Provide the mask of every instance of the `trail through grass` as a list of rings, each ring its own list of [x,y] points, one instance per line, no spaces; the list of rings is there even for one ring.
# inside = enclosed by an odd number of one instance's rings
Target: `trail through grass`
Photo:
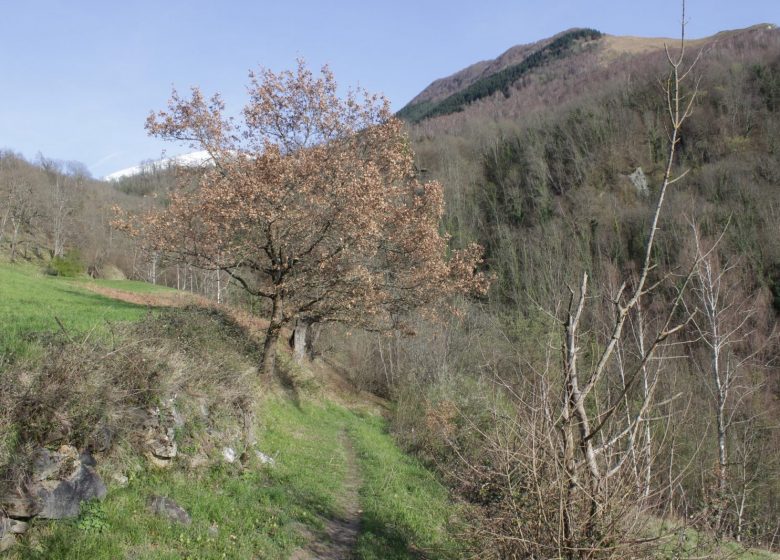
[[[362,519],[355,557],[366,559],[418,558],[422,552],[427,559],[456,557],[458,547],[447,533],[454,506],[431,474],[395,447],[380,418],[360,416],[336,405],[309,403],[298,406],[286,399],[273,397],[265,402],[260,445],[277,462],[273,467],[254,464],[248,469],[217,460],[211,468],[194,473],[182,468],[165,471],[132,470],[129,486],[111,489],[105,501],[88,508],[78,520],[52,523],[37,522],[37,529],[12,554],[11,559],[67,559],[286,558],[306,545],[308,539],[327,539],[327,520],[344,515],[343,491],[347,472],[348,452],[340,438],[352,438],[364,484],[359,491]],[[150,494],[165,495],[175,500],[192,515],[191,526],[174,525],[146,511],[145,502]]]
[[[396,447],[382,419],[367,413],[357,414],[340,405],[322,401],[321,393],[292,399],[282,396],[267,396],[259,406],[258,429],[260,449],[275,460],[275,466],[263,465],[250,454],[250,460],[245,466],[224,462],[219,446],[209,450],[210,467],[188,469],[188,458],[200,451],[183,444],[175,467],[164,471],[155,470],[131,448],[114,451],[110,460],[97,459],[110,491],[104,501],[86,505],[78,519],[58,522],[33,521],[33,527],[7,556],[13,559],[73,559],[286,558],[300,550],[351,550],[357,558],[374,559],[419,558],[443,559],[457,556],[457,545],[451,536],[451,522],[457,510],[433,475]],[[45,276],[34,267],[0,264],[0,357],[29,358],[44,351],[46,337],[61,329],[57,319],[73,338],[92,331],[94,337],[108,334],[112,322],[142,319],[150,308],[112,299],[89,291],[89,280],[70,280]],[[178,525],[157,517],[146,508],[147,499],[153,494],[171,497],[192,515],[191,526]],[[167,289],[137,282],[101,281],[99,287],[153,295]],[[329,547],[334,520],[344,519],[355,528],[341,547]],[[118,469],[130,479],[125,487],[113,482]],[[311,547],[312,541],[325,545],[317,549]],[[220,354],[217,342],[210,353]]]

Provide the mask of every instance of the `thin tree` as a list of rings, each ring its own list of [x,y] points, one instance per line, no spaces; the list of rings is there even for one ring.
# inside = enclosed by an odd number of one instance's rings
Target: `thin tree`
[[[706,357],[700,359],[694,352],[694,364],[704,377],[713,397],[713,413],[716,430],[717,465],[715,491],[711,501],[713,529],[720,538],[728,531],[723,517],[730,498],[728,493],[732,467],[738,466],[730,457],[729,447],[730,433],[735,421],[744,411],[746,402],[760,387],[750,380],[747,372],[760,348],[755,343],[756,330],[754,324],[756,309],[754,299],[744,294],[743,282],[736,262],[722,262],[714,244],[707,248],[696,225],[692,227],[695,246],[696,264],[692,288],[687,304],[691,309],[692,323]],[[744,508],[744,494],[735,510],[738,519],[736,535],[740,535]]]
[[[659,375],[654,375],[648,383],[647,367],[656,357],[665,341],[683,328],[686,318],[677,318],[685,288],[691,277],[691,272],[680,282],[677,293],[668,309],[656,324],[652,333],[648,332],[642,317],[643,304],[658,288],[662,280],[654,281],[651,274],[655,270],[654,251],[662,212],[668,189],[686,174],[675,175],[675,158],[683,123],[690,116],[697,90],[683,94],[683,82],[689,77],[693,65],[685,67],[685,13],[683,4],[680,49],[675,55],[666,49],[670,72],[663,86],[667,101],[669,124],[669,147],[664,176],[658,192],[641,266],[634,283],[623,282],[611,297],[613,316],[606,339],[598,342],[602,349],[592,358],[592,365],[583,371],[581,364],[585,362],[582,333],[589,297],[589,274],[583,271],[578,291],[572,290],[562,321],[563,380],[557,423],[560,445],[559,459],[564,473],[565,492],[562,501],[562,552],[567,558],[588,557],[604,546],[612,536],[609,531],[617,528],[614,519],[605,519],[610,498],[632,485],[620,484],[618,480],[632,470],[636,473],[637,442],[654,404]],[[633,321],[639,322],[643,331],[631,368],[622,375],[623,389],[610,398],[602,387],[626,342],[626,327]],[[629,409],[625,398],[640,381],[643,386],[637,398],[639,402]]]

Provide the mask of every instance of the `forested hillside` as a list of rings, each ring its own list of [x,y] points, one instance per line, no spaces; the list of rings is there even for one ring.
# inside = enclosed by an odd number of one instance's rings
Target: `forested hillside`
[[[420,172],[447,185],[447,227],[458,242],[477,241],[487,249],[486,265],[496,276],[489,299],[464,311],[468,319],[440,329],[430,324],[426,340],[374,341],[380,385],[390,366],[390,392],[399,398],[398,433],[440,469],[468,499],[482,505],[485,524],[476,530],[500,557],[529,554],[557,524],[540,513],[560,482],[555,472],[539,475],[539,464],[555,460],[541,451],[555,432],[556,398],[567,355],[561,352],[585,271],[590,278],[588,330],[579,337],[585,371],[596,373],[609,342],[621,295],[640,281],[653,214],[666,169],[670,135],[667,59],[658,41],[589,36],[593,46],[538,65],[524,62],[529,75],[507,81],[508,68],[480,79],[442,99],[409,104],[399,115],[409,120]],[[641,489],[634,507],[744,541],[777,545],[780,396],[776,326],[780,303],[780,144],[780,32],[769,24],[689,43],[687,61],[700,57],[683,87],[683,104],[695,95],[690,116],[681,126],[672,175],[682,177],[669,187],[651,257],[652,293],[630,325],[631,341],[608,368],[603,393],[588,401],[603,425],[624,398],[620,414],[647,420],[626,445]],[[671,308],[681,327],[670,346],[650,362],[644,362],[648,334]],[[472,90],[499,80],[501,93],[474,96]],[[641,405],[652,385],[656,402],[651,411]],[[633,367],[645,381],[631,386]]]

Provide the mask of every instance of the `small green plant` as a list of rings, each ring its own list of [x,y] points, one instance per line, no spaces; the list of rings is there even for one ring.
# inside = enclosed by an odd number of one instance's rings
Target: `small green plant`
[[[109,529],[108,517],[102,502],[98,501],[90,501],[81,505],[81,514],[77,521],[77,525],[79,529],[87,533],[102,533]]]

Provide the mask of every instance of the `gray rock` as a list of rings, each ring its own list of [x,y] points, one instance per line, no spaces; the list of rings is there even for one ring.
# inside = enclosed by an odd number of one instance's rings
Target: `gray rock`
[[[173,459],[177,454],[177,445],[174,439],[174,430],[170,428],[163,433],[151,434],[145,442],[150,452],[156,457],[164,459]]]
[[[174,439],[174,432],[172,428],[168,428],[163,434],[158,431],[149,430],[145,442],[147,449],[147,456],[154,466],[160,468],[167,468],[172,464],[172,460],[177,456],[178,452],[177,445]]]
[[[171,521],[187,525],[191,524],[191,519],[188,513],[182,508],[172,499],[164,496],[153,495],[148,498],[147,505],[148,509],[155,514],[168,519]]]
[[[185,422],[184,418],[178,410],[175,405],[175,396],[174,398],[168,399],[165,403],[165,407],[168,414],[173,424],[176,428],[180,428],[184,426]]]
[[[166,469],[170,467],[173,463],[173,459],[162,458],[155,456],[152,452],[147,452],[145,455],[150,462],[153,466],[159,469]]]
[[[142,424],[144,428],[158,429],[161,425],[160,418],[160,412],[159,408],[155,407],[147,410]]]
[[[231,463],[235,463],[237,456],[236,452],[233,448],[229,447],[224,447],[222,450],[222,455],[226,462]]]
[[[0,554],[8,550],[16,544],[16,536],[11,532],[0,535]]]
[[[31,475],[33,481],[41,481],[55,476],[59,468],[60,461],[56,453],[44,448],[39,448],[33,453],[32,462],[32,471]]]
[[[79,454],[75,447],[63,445],[56,451],[43,448],[38,449],[33,453],[31,479],[30,484],[24,489],[19,488],[7,493],[0,498],[0,502],[9,517],[27,518],[36,516],[47,519],[59,519],[79,516],[81,501],[104,498],[107,489],[93,467],[95,463],[94,458],[88,453]]]
[[[98,452],[104,452],[110,449],[115,438],[115,433],[107,426],[101,424],[89,438],[88,447],[92,450]]]
[[[255,450],[255,454],[259,461],[263,464],[271,466],[275,466],[275,459],[269,456],[258,450]]]
[[[127,485],[129,481],[128,477],[122,474],[117,473],[113,474],[112,479],[118,486],[123,487]]]
[[[0,553],[1,553],[11,548],[16,542],[16,535],[26,532],[27,527],[27,523],[7,518],[0,514]]]
[[[95,459],[89,451],[84,451],[79,455],[79,459],[82,465],[84,465],[92,467],[96,467],[97,463]]]
[[[32,470],[32,480],[36,482],[53,479],[64,479],[73,475],[78,469],[81,463],[81,458],[76,448],[68,445],[63,445],[56,451],[51,451],[45,448],[40,448],[33,453]]]
[[[15,519],[8,519],[8,532],[15,534],[23,534],[29,529],[29,525],[27,522]]]
[[[29,527],[28,523],[19,520],[8,518],[0,514],[0,551],[6,550],[15,544],[15,535],[19,535],[25,533]]]
[[[638,194],[642,196],[649,196],[649,188],[647,179],[641,167],[638,167],[635,171],[628,176],[630,181],[635,188]]]
[[[194,470],[208,466],[210,461],[208,455],[201,452],[197,452],[189,458],[189,467]]]
[[[0,494],[0,508],[4,511],[7,516],[15,518],[28,518],[33,517],[39,513],[42,508],[41,504],[32,497],[25,489],[17,488],[13,488]]]
[[[94,499],[102,499],[107,494],[105,485],[93,468],[85,465],[80,465],[78,469],[66,479],[58,480],[47,480],[39,482],[30,491],[42,507],[37,516],[44,519],[59,519],[76,517],[79,515],[81,502]]]

